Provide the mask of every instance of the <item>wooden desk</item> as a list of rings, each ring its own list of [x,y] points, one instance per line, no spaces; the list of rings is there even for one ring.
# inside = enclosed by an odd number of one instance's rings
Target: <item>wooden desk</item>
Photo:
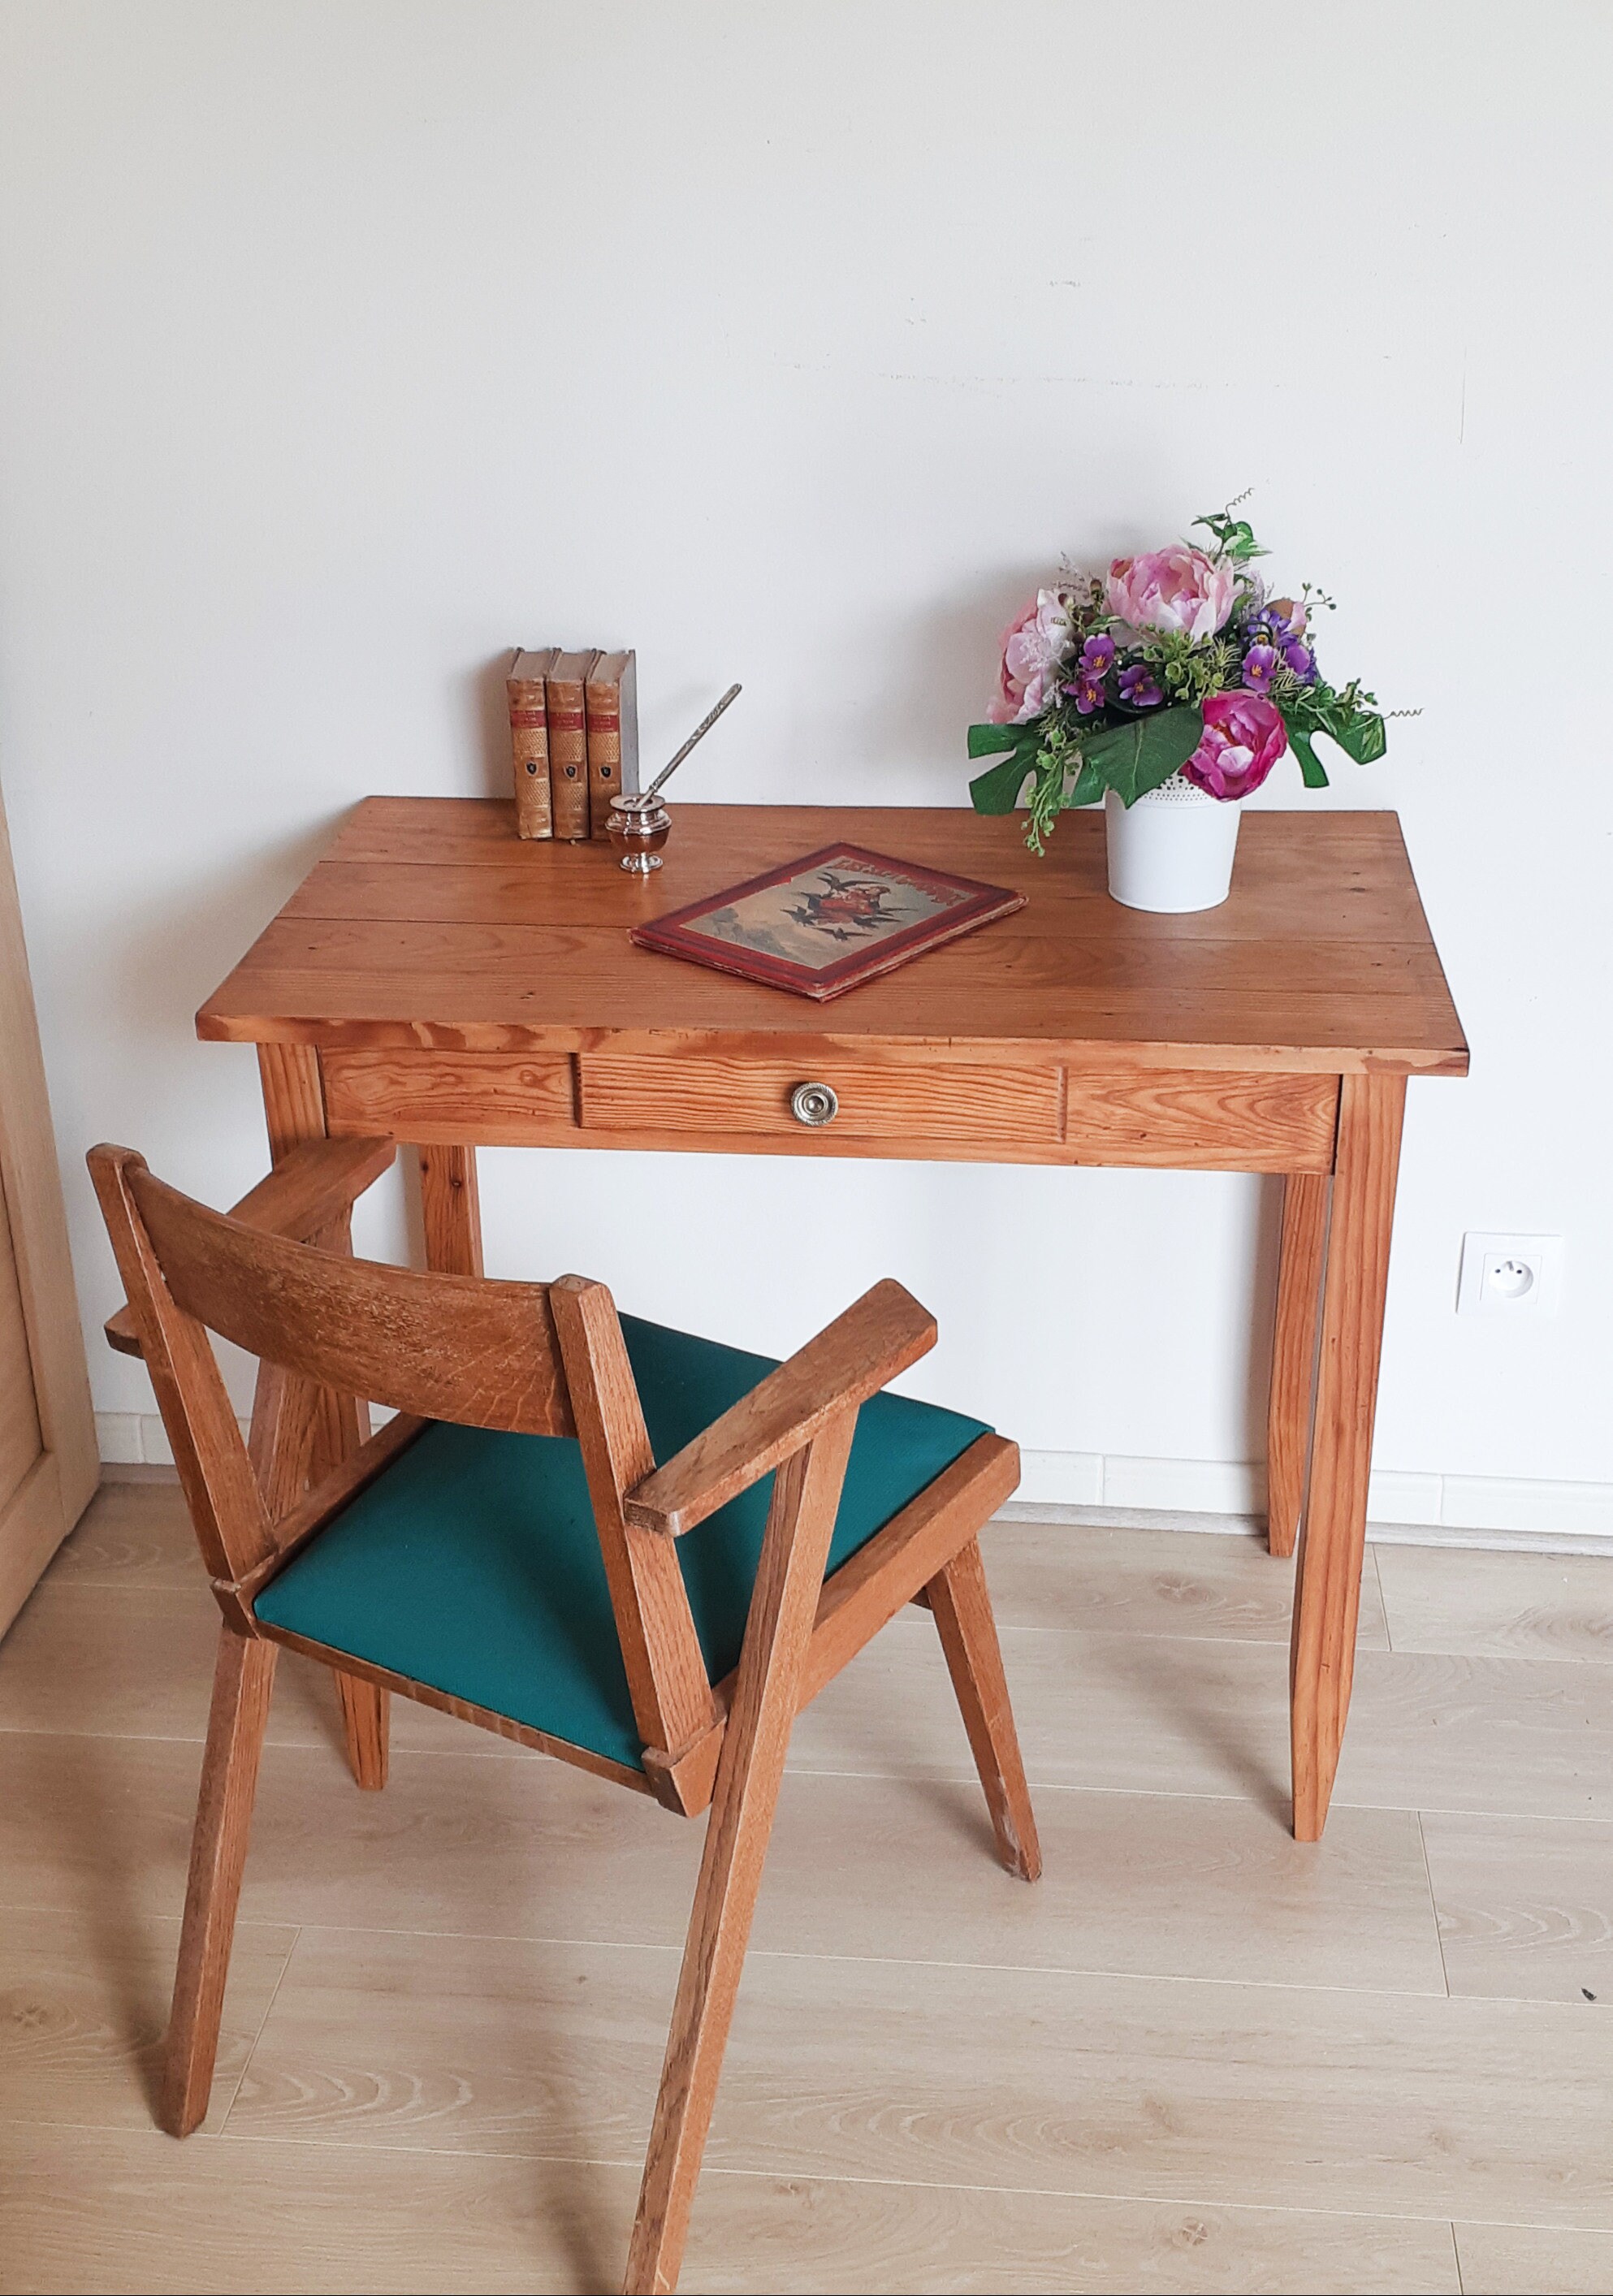
[[[377,797],[361,803],[302,886],[197,1017],[201,1037],[258,1044],[272,1155],[319,1134],[390,1134],[419,1148],[428,1258],[439,1269],[480,1270],[474,1146],[485,1144],[1191,1168],[1282,1174],[1286,1180],[1269,1439],[1270,1546],[1284,1554],[1302,1530],[1291,1671],[1295,1833],[1315,1840],[1323,1827],[1349,1699],[1384,1299],[1406,1077],[1464,1074],[1468,1054],[1393,815],[1253,813],[1244,820],[1232,898],[1216,911],[1176,917],[1132,913],[1106,898],[1101,816],[1066,815],[1045,862],[1024,851],[1019,822],[947,810],[675,806],[666,867],[643,886],[618,870],[606,846],[520,842],[507,803]],[[1027,909],[824,1007],[634,948],[624,928],[839,838],[1028,891]],[[821,1130],[792,1118],[790,1091],[807,1079],[832,1085],[839,1113]]]

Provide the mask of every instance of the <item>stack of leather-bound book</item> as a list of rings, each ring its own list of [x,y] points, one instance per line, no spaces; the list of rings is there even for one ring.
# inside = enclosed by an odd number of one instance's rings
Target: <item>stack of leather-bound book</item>
[[[639,785],[635,652],[549,649],[515,652],[507,679],[518,834],[524,838],[577,840],[604,837],[606,817],[618,791],[636,791]]]

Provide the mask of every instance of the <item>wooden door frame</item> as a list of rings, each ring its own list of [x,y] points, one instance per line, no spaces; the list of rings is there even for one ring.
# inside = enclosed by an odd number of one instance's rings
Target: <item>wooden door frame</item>
[[[0,1633],[4,1633],[60,1543],[81,1514],[99,1483],[100,1466],[79,1310],[70,1252],[62,1190],[4,805],[0,799],[0,1074],[6,1081],[0,1101],[0,1176],[9,1218],[43,1448],[16,1491],[0,1502]]]

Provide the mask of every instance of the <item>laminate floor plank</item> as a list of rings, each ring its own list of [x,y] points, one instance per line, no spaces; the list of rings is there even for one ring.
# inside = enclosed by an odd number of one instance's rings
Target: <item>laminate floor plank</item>
[[[614,2161],[626,2166],[643,2160],[679,1966],[675,1948],[304,1929],[225,2127],[239,2136]]]
[[[1602,2109],[1613,2081],[1613,2022],[1560,2005],[843,1959],[752,1949],[711,2134],[710,2163],[750,2173],[1090,2194],[1216,2206],[1290,2206],[1298,2189],[1320,2210],[1438,2218],[1493,2214],[1589,2229],[1613,2226],[1613,2175]],[[240,2136],[635,2161],[647,2124],[677,1964],[670,1949],[413,1937],[302,1930],[225,2126]]]
[[[1000,1638],[1030,1784],[1232,1797],[1254,1800],[1279,1820],[1287,1805],[1286,1650],[1272,1644],[1010,1628]],[[962,1779],[973,1775],[970,1751],[932,1622],[915,1611],[897,1620],[797,1719],[789,1758],[791,1767],[822,1772]]]
[[[356,2161],[349,2149],[198,2136],[181,2148],[156,2134],[12,2129],[4,2131],[8,2173],[0,2183],[0,2296],[580,2296],[618,2284],[636,2189],[636,2170],[610,2166],[373,2149]],[[1109,2296],[1118,2289],[1184,2296],[1453,2296],[1459,2288],[1449,2226],[1437,2223],[1036,2194],[969,2191],[711,2172],[699,2191],[682,2285],[714,2296],[751,2296],[759,2288],[808,2296],[865,2296],[870,2288],[913,2296],[1024,2296],[1055,2288],[1075,2296]]]
[[[1165,1529],[1070,1526],[1013,1521],[995,1521],[981,1536],[988,1580],[1000,1628],[1092,1629],[1167,1637],[1226,1639],[1288,1644],[1294,1582],[1292,1560],[1271,1556],[1262,1538],[1232,1536],[1188,1536]],[[1376,1578],[1370,1561],[1363,1578],[1359,1647],[1382,1650],[1390,1646]]]
[[[1568,2232],[1546,2226],[1463,2223],[1453,2227],[1464,2296],[1605,2296],[1613,2286],[1613,2232]]]
[[[1365,1652],[1357,1660],[1355,1693],[1335,1794],[1358,1804],[1613,1820],[1613,1669],[1516,1659]]]
[[[1605,2140],[1604,2103],[1613,2079],[1613,2022],[1562,2006],[1036,1972],[918,1970],[763,1954],[748,1972],[713,2130],[713,2161],[747,2169],[1129,2194],[1219,2204],[1291,2206],[1299,2191],[1315,2209],[1445,2218],[1493,2215],[1601,2230],[1613,2226],[1613,2164]]]
[[[1122,2290],[1142,2296],[1252,2296],[1291,2291],[1291,2296],[1394,2296],[1394,2292],[1457,2292],[1459,2283],[1450,2229],[1440,2222],[1316,2216],[1063,2194],[953,2190],[812,2178],[769,2179],[717,2172],[698,2192],[684,2285],[721,2296],[750,2296],[758,2285],[799,2296],[864,2296],[871,2287],[910,2296],[1110,2296]]]
[[[178,1944],[178,1920],[131,1915],[126,1902],[113,1895],[90,1913],[0,1909],[0,2122],[150,2128]],[[209,2128],[222,2126],[252,2044],[285,1969],[296,1932],[288,1927],[241,1923],[233,1953]],[[0,2137],[0,2158],[9,2152],[9,2140]]]
[[[1269,1981],[1443,1993],[1444,1974],[1417,1820],[1410,1812],[1341,1809],[1321,1845],[1299,1845],[1263,1809],[1229,1800],[1043,1790],[1037,1803],[1046,1872],[1030,1889],[998,1866],[977,1784],[795,1774],[788,1778],[765,1876],[755,1942],[775,1950],[1230,1979],[1257,1973]],[[263,1923],[682,1945],[704,1829],[558,1763],[512,1764],[398,1753],[385,1792],[361,1795],[332,1751],[272,1745],[264,1759],[242,1902],[246,1917]],[[201,1750],[184,1742],[0,1734],[0,1899],[85,1914],[116,1901],[134,1918],[179,1911]]]
[[[1437,1925],[1412,1814],[1349,1808],[1314,1855],[1255,1804],[1225,1800],[1042,1789],[1035,1799],[1044,1862],[1042,1881],[1028,1887],[996,1864],[982,1795],[975,1782],[861,1780],[798,1772],[786,1777],[753,1934],[759,1948],[865,1957],[1158,1975],[1445,1993]]]
[[[1074,1632],[1007,1630],[1001,1638],[1030,1783],[1250,1798],[1279,1817],[1288,1811],[1287,1652],[1272,1645]],[[1613,1819],[1613,1669],[1544,1661],[1364,1651],[1357,1656],[1353,1702],[1332,1805],[1463,1809]],[[835,1771],[961,1777],[969,1774],[969,1752],[929,1623],[917,1613],[898,1620],[798,1718],[790,1759],[797,1767]]]
[[[204,1581],[189,1588],[71,1583],[51,1573],[36,1587],[0,1647],[0,1731],[66,1731],[99,1735],[148,1734],[204,1741],[218,1629],[218,1612]]]
[[[0,2130],[7,2167],[0,2183],[0,2296],[569,2296],[618,2286],[635,2196],[635,2182],[619,2168],[373,2150],[360,2156],[331,2147],[193,2136],[180,2145],[154,2129],[111,2135],[9,2128]]]
[[[5,1639],[0,1675],[0,1732],[49,1730],[98,1735],[143,1735],[202,1742],[205,1738],[219,1623],[218,1610],[198,1565],[189,1585],[57,1582],[50,1573],[33,1592]],[[340,1758],[343,1738],[330,1669],[296,1652],[284,1652],[278,1664],[266,1735],[271,1744],[323,1746]],[[394,1744],[528,1760],[529,1751],[407,1700],[394,1701]]]
[[[1453,1994],[1573,2002],[1613,2015],[1613,1824],[1429,1812],[1421,1822],[1450,1990]]]
[[[52,1562],[50,1584],[138,1586],[192,1590],[202,1584],[204,1576],[194,1536],[177,1482],[130,1483],[104,1483]]]
[[[1375,1550],[1392,1646],[1399,1651],[1613,1663],[1613,1557],[1452,1551],[1439,1548],[1386,1546]]]
[[[467,1935],[603,1936],[649,1944],[682,1944],[700,1857],[704,1827],[553,1761],[508,1762],[396,1753],[384,1792],[360,1792],[334,1749],[269,1745],[263,1759],[241,1900],[243,1918]],[[35,1906],[91,1910],[107,1890],[121,1894],[133,1917],[176,1913],[182,1905],[201,1749],[187,1742],[0,1734],[0,1904],[11,1896]]]

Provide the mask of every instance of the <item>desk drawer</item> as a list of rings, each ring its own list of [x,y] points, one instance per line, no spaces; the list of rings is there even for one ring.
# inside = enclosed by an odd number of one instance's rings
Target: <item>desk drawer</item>
[[[1067,1160],[1077,1164],[1285,1173],[1331,1169],[1339,1083],[1334,1075],[1124,1069],[1083,1063],[1068,1069],[1065,1136]]]
[[[928,1142],[1052,1147],[1060,1131],[1060,1079],[1058,1067],[1010,1067],[957,1062],[908,1065],[831,1058],[814,1064],[767,1057],[584,1053],[578,1056],[578,1121],[584,1131],[766,1136],[835,1149],[840,1142],[909,1140],[921,1156]],[[834,1111],[815,1124],[806,1119],[828,1103],[807,1103],[806,1117],[792,1109],[792,1098],[803,1086],[828,1086]]]
[[[520,1054],[441,1050],[420,1051],[356,1050],[325,1052],[321,1058],[328,1128],[335,1135],[393,1135],[416,1144],[540,1144],[570,1132],[574,1120],[571,1055],[563,1052]]]

